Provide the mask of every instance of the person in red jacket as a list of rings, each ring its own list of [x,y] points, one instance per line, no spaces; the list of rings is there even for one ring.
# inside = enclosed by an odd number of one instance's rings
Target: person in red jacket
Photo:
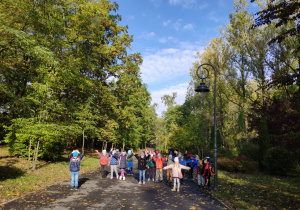
[[[163,173],[162,169],[163,167],[163,163],[166,159],[166,157],[162,158],[161,155],[161,153],[159,153],[158,152],[157,157],[152,156],[154,157],[152,159],[155,161],[156,165],[156,181],[154,182],[162,182],[163,180]]]
[[[207,159],[204,159],[204,166],[205,164],[203,176],[205,177],[205,183],[204,188],[209,187],[210,187],[210,179],[211,175],[215,175],[216,174],[212,172],[211,167],[212,169],[211,165]]]
[[[105,178],[107,174],[108,161],[109,157],[106,152],[106,150],[104,150],[103,149],[102,154],[97,150],[95,150],[100,157],[101,173],[102,178]]]

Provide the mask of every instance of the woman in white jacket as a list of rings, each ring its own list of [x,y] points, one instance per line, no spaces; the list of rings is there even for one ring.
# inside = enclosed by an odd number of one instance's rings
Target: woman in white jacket
[[[174,188],[173,187],[172,191],[176,191],[176,183],[177,185],[177,192],[179,192],[180,184],[180,179],[184,177],[182,177],[181,169],[185,169],[190,170],[190,167],[184,166],[179,164],[179,160],[178,157],[175,157],[174,160],[174,164],[169,165],[163,168],[164,170],[168,169],[172,169],[172,174],[173,178]]]

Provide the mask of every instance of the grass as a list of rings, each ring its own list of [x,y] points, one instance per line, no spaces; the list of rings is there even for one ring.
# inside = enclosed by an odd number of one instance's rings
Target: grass
[[[35,171],[27,170],[28,163],[26,159],[19,158],[10,156],[7,148],[2,146],[0,150],[0,203],[6,202],[6,201],[17,198],[25,194],[35,191],[39,189],[64,180],[70,179],[70,173],[68,170],[68,160],[67,155],[62,156],[65,161],[54,162],[38,161],[37,165],[37,169]],[[99,167],[99,159],[97,154],[93,154],[85,153],[84,157],[81,164],[81,169],[80,173],[84,173]]]
[[[219,170],[218,183],[219,190],[211,190],[211,194],[216,197],[230,207],[234,209],[300,209],[300,177],[283,177],[264,175],[266,174],[253,175],[237,173],[233,173]],[[212,186],[214,182],[212,178]]]

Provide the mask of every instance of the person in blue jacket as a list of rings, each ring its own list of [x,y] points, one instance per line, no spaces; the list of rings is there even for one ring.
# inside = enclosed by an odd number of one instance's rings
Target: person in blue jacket
[[[80,167],[80,163],[83,158],[83,154],[82,154],[77,150],[73,150],[68,156],[70,162],[69,165],[69,169],[71,172],[71,190],[75,189],[76,191],[78,188],[78,183]]]
[[[193,178],[193,173],[194,175],[193,171],[196,170],[197,170],[197,168],[198,160],[194,158],[192,154],[190,154],[190,159],[186,161],[186,165],[187,163],[191,168],[189,175],[190,180],[191,179]]]

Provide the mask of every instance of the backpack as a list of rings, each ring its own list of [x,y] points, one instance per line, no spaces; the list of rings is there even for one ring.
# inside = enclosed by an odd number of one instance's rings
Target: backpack
[[[105,155],[101,155],[100,158],[100,165],[108,165],[108,155],[103,156]]]
[[[148,165],[150,167],[155,167],[155,162],[151,159],[150,158]]]
[[[80,158],[78,157],[72,157],[70,160],[69,167],[69,171],[71,171],[71,167],[73,170],[74,168],[78,168],[77,163],[80,162]]]

